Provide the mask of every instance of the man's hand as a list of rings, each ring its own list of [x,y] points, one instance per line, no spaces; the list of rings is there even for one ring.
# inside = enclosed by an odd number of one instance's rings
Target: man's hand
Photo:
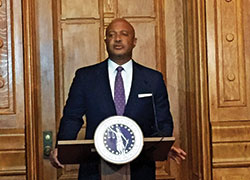
[[[186,155],[187,155],[185,151],[184,151],[180,148],[179,148],[172,146],[168,155],[168,157],[172,159],[178,164],[182,163],[181,162],[181,161],[186,159]]]
[[[50,157],[50,163],[51,163],[53,167],[58,168],[64,168],[64,166],[59,162],[57,157],[58,155],[58,150],[56,147],[52,152],[51,150]]]

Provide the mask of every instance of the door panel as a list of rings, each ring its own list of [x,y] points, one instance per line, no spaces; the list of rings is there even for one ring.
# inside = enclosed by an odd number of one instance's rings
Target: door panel
[[[0,72],[0,143],[0,179],[25,179],[26,175],[25,142],[25,129],[24,94],[23,60],[22,31],[22,20],[21,1],[18,0],[14,2],[10,0],[1,1],[0,6]]]
[[[142,22],[132,22],[132,24],[134,27],[136,31],[137,43],[136,47],[134,50],[133,58],[137,61],[144,65],[152,68],[157,69],[157,65],[156,56],[157,53],[156,48],[156,30],[156,26],[154,21],[150,21],[146,22],[140,21]],[[140,53],[143,52],[145,53]]]
[[[99,62],[100,56],[99,58],[100,52],[99,54],[100,41],[99,34],[100,34],[99,30],[100,24],[99,22],[86,22],[82,23],[68,23],[62,24],[62,39],[61,39],[63,55],[62,56],[62,66],[63,76],[64,98],[63,102],[65,102],[68,96],[68,92],[76,69]]]
[[[65,19],[88,18],[98,18],[99,16],[99,4],[98,0],[61,0],[61,19]]]
[[[118,3],[118,8],[117,10],[120,17],[156,17],[157,11],[156,13],[156,9],[157,1],[153,0],[146,0],[148,1],[142,0],[119,0]],[[141,8],[138,8],[139,7]]]

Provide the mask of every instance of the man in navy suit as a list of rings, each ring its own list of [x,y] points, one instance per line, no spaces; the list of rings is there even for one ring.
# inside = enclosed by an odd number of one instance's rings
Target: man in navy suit
[[[111,116],[117,115],[114,99],[114,91],[115,77],[117,72],[116,68],[120,66],[123,68],[121,74],[123,81],[125,93],[125,100],[126,104],[123,115],[135,120],[141,128],[143,133],[144,137],[155,136],[159,130],[165,136],[172,136],[173,128],[173,123],[169,105],[167,90],[161,73],[138,64],[132,58],[132,53],[133,49],[136,45],[135,31],[132,25],[124,19],[119,18],[112,21],[107,28],[105,41],[107,49],[109,55],[108,59],[100,63],[90,66],[78,69],[70,89],[69,96],[65,106],[63,116],[61,120],[57,140],[67,140],[76,139],[78,133],[83,123],[82,116],[86,115],[87,122],[86,135],[86,139],[93,139],[94,132],[99,123],[103,120]],[[136,160],[131,163],[131,179],[155,179],[155,162],[145,159],[141,154]],[[80,164],[79,179],[99,179],[98,167],[99,161],[93,161]],[[179,162],[180,159],[185,159],[185,152],[177,148],[172,148],[169,156]],[[63,167],[57,159],[57,148],[51,154],[51,164],[55,167]],[[152,94],[152,96],[146,97],[139,97],[144,94]]]

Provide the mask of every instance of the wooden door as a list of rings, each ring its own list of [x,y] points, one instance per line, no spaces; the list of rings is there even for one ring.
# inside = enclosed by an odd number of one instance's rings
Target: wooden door
[[[0,3],[0,179],[26,179],[26,162],[25,129],[25,108],[24,85],[24,75],[23,71],[24,67],[23,60],[22,17],[22,7],[21,0],[1,0]]]

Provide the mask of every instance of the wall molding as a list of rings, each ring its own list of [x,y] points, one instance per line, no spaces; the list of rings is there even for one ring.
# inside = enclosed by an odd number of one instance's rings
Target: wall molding
[[[187,107],[190,107],[187,111],[187,125],[190,130],[188,135],[188,139],[189,149],[193,151],[188,153],[189,155],[188,160],[190,164],[189,165],[192,169],[189,175],[189,179],[197,179],[212,180],[211,149],[211,142],[210,135],[211,133],[209,121],[209,104],[208,83],[207,76],[208,72],[207,67],[207,54],[206,45],[207,41],[206,36],[206,6],[205,1],[197,1],[183,1],[184,5],[185,43],[186,71],[187,83],[186,87],[187,91]]]
[[[25,112],[26,116],[25,120],[26,132],[26,156],[27,180],[35,180],[39,179],[39,160],[38,142],[38,134],[37,136],[38,130],[38,116],[39,112],[38,103],[38,92],[37,88],[39,83],[37,73],[38,68],[37,67],[36,55],[35,34],[35,21],[35,1],[31,0],[22,0],[23,10],[23,26],[24,48],[24,69],[25,75],[24,73],[25,89]]]

